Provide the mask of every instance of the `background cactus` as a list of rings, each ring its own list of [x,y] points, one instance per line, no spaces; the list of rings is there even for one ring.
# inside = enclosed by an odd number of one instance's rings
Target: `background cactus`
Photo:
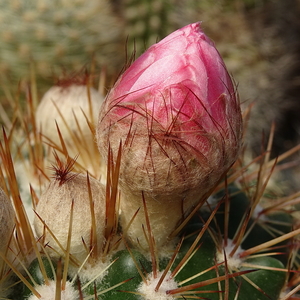
[[[160,257],[151,237],[153,232],[149,223],[144,224],[144,233],[148,238],[150,251],[146,254],[141,252],[138,245],[134,246],[124,239],[122,232],[118,226],[120,201],[117,189],[120,165],[122,158],[118,153],[108,152],[107,158],[108,168],[105,180],[106,184],[106,220],[105,241],[101,253],[93,256],[93,250],[85,262],[78,263],[69,250],[71,239],[67,245],[65,255],[60,259],[50,257],[51,245],[43,244],[43,238],[34,237],[30,223],[32,219],[28,220],[23,205],[32,211],[31,207],[20,192],[18,185],[23,173],[14,170],[19,163],[29,165],[34,178],[38,178],[37,182],[30,186],[29,193],[33,208],[37,207],[41,192],[52,175],[46,170],[51,164],[48,160],[44,160],[44,142],[34,129],[35,121],[34,116],[36,108],[34,104],[35,90],[33,81],[30,89],[26,89],[26,107],[19,106],[19,97],[13,98],[11,125],[2,131],[0,149],[0,185],[12,201],[16,217],[15,233],[12,237],[12,246],[8,250],[9,254],[1,252],[7,271],[1,273],[1,296],[10,299],[47,299],[45,294],[52,299],[159,299],[191,298],[228,299],[299,299],[299,244],[298,240],[299,228],[298,216],[295,210],[299,201],[299,193],[283,197],[279,192],[276,196],[270,177],[272,173],[276,174],[283,167],[277,164],[299,150],[298,146],[280,156],[277,162],[270,157],[272,138],[271,134],[268,149],[253,160],[244,157],[244,150],[234,166],[229,171],[226,178],[217,185],[212,195],[204,206],[194,216],[191,221],[178,229],[176,248]],[[175,15],[182,17],[181,22],[185,22],[187,15],[195,14],[198,22],[198,12],[210,11],[210,16],[219,15],[221,2],[227,7],[230,15],[230,9],[236,9],[236,1],[222,1],[211,10],[210,1],[203,1],[200,6],[195,6],[196,2],[186,7],[172,5],[166,6],[157,6],[157,15],[160,10],[170,13],[165,23],[171,24]],[[271,2],[265,1],[258,6],[252,1],[247,1],[246,10],[257,9]],[[120,17],[122,14],[117,1],[111,4]],[[80,172],[83,168],[75,163],[72,172]],[[225,50],[230,48],[225,44],[223,50],[227,59],[233,57]],[[87,253],[93,248],[83,242],[83,248]],[[68,159],[68,149],[61,153]],[[64,145],[49,146],[55,149]],[[138,5],[123,2],[122,5]],[[276,184],[285,187],[275,179]],[[99,180],[98,174],[93,180]],[[262,239],[256,239],[258,233]]]
[[[121,20],[114,15],[109,1],[78,1],[43,1],[30,1],[1,2],[0,7],[1,26],[0,30],[1,40],[0,54],[1,62],[1,73],[7,74],[17,80],[30,76],[29,69],[30,63],[34,62],[37,74],[48,77],[57,68],[62,67],[66,69],[78,69],[90,61],[93,56],[102,65],[109,59],[111,70],[119,71],[119,64],[122,59],[123,46],[121,27]]]

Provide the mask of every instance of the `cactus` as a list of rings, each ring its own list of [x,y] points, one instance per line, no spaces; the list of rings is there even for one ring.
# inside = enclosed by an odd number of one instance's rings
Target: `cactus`
[[[99,175],[90,174],[69,155],[58,125],[57,130],[60,139],[58,143],[45,143],[36,129],[35,112],[30,92],[27,99],[29,111],[20,114],[21,108],[17,109],[15,117],[20,126],[3,130],[0,145],[0,184],[6,195],[2,201],[12,200],[16,221],[14,231],[9,240],[10,248],[5,242],[5,251],[1,250],[1,256],[5,270],[1,275],[0,297],[15,300],[32,299],[120,299],[145,300],[201,299],[286,300],[292,297],[299,298],[297,273],[299,269],[297,236],[300,232],[291,210],[299,201],[299,193],[274,201],[266,198],[269,181],[279,162],[298,149],[298,147],[275,160],[270,160],[271,138],[266,152],[248,164],[243,157],[241,146],[241,121],[235,93],[226,98],[231,82],[225,71],[226,89],[219,94],[216,87],[211,85],[210,97],[218,97],[210,102],[203,98],[200,102],[212,118],[204,118],[222,125],[222,130],[213,122],[201,126],[216,125],[212,128],[218,132],[215,137],[207,138],[215,131],[204,130],[200,131],[206,138],[195,135],[203,142],[194,144],[199,147],[207,144],[202,141],[214,141],[213,145],[220,145],[222,162],[226,162],[222,167],[214,164],[208,165],[215,180],[200,182],[212,185],[204,197],[192,194],[196,201],[189,210],[172,225],[172,240],[168,232],[163,248],[156,236],[166,229],[160,222],[152,222],[151,196],[140,193],[140,208],[136,208],[128,223],[122,223],[122,189],[127,182],[124,178],[124,165],[129,163],[125,153],[134,141],[128,134],[123,142],[107,143],[101,164],[106,163],[107,173],[100,184]],[[30,162],[33,170],[45,179],[40,185],[30,189],[35,216],[34,220],[35,232],[25,210],[18,183],[21,174],[16,174],[15,164],[17,160]],[[51,174],[46,171],[43,148],[47,146],[65,155],[65,161],[54,152]],[[193,116],[187,107],[180,105],[179,109],[185,125]],[[132,225],[141,227],[134,239],[127,237]],[[169,201],[169,210],[157,211],[172,219],[172,205]],[[217,154],[207,151],[204,156],[208,159],[211,155],[219,163]],[[159,114],[152,114],[152,122],[158,121]],[[223,137],[232,137],[230,141],[219,140],[219,134]],[[149,86],[143,88],[139,86],[140,97]],[[26,140],[19,144],[16,140],[20,135]],[[146,95],[159,91],[160,85],[153,91],[146,91]],[[216,103],[223,104],[221,109],[214,110]],[[149,104],[147,111],[148,115],[155,104]],[[199,166],[193,159],[190,166]],[[225,106],[233,101],[234,108]],[[182,127],[187,134],[184,138],[190,134],[186,127]],[[125,80],[130,68],[120,80]],[[119,101],[119,109],[126,106]],[[176,118],[171,115],[172,125]],[[94,127],[90,126],[90,131],[95,132]],[[129,124],[133,127],[134,117]],[[230,130],[224,130],[229,123]],[[91,146],[83,141],[85,147]],[[154,152],[149,156],[156,158]],[[165,105],[169,104],[165,96]],[[165,155],[170,160],[172,155]],[[138,219],[139,225],[133,224]],[[136,126],[135,133],[140,129]]]
[[[6,72],[14,78],[18,80],[29,75],[28,71],[30,62],[34,60],[36,67],[37,73],[43,76],[50,76],[54,68],[61,66],[75,69],[79,68],[90,60],[93,54],[100,64],[104,64],[107,59],[116,65],[110,65],[111,69],[115,69],[122,60],[121,54],[120,60],[116,59],[116,53],[118,53],[118,47],[122,45],[120,39],[122,35],[121,28],[121,22],[112,12],[109,1],[90,1],[87,6],[86,1],[42,1],[38,2],[29,0],[31,1],[23,1],[1,2],[0,7],[0,17],[2,25],[0,30],[1,40],[0,54],[1,62],[1,72]]]

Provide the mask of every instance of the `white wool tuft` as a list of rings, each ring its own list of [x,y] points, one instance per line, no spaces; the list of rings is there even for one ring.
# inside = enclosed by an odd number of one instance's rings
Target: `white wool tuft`
[[[261,213],[264,209],[259,203],[254,209],[252,216],[253,219],[259,219],[261,221],[267,221],[268,219],[268,218],[265,214],[261,214]]]
[[[107,273],[107,272],[106,268],[110,265],[110,260],[106,259],[103,263],[100,258],[95,262],[90,263],[88,260],[78,274],[78,268],[75,266],[69,266],[69,269],[68,274],[72,277],[79,275],[80,278],[82,282],[87,282],[91,280],[95,280],[99,283]]]
[[[178,288],[178,286],[174,279],[169,279],[170,277],[170,272],[168,272],[158,291],[156,293],[155,288],[163,273],[164,272],[158,272],[157,277],[158,278],[153,278],[153,273],[151,273],[148,279],[146,284],[143,282],[138,289],[137,292],[142,294],[145,300],[171,300],[176,299],[171,295],[166,294],[166,291]]]
[[[56,291],[56,281],[51,281],[50,280],[49,285],[40,285],[36,287],[35,288],[37,292],[41,295],[41,298],[37,298],[35,295],[31,295],[28,299],[29,300],[51,300],[55,299]],[[79,294],[77,290],[72,286],[70,282],[68,282],[67,281],[65,290],[61,291],[61,300],[75,300],[79,299]]]
[[[225,252],[227,263],[228,266],[232,268],[239,268],[241,263],[242,263],[242,260],[239,255],[244,250],[239,246],[238,248],[232,257],[229,256],[229,255],[235,246],[236,246],[230,238],[229,240],[228,238],[226,247],[223,247],[222,252],[218,252],[217,250],[217,262],[220,263],[225,261],[224,252]]]

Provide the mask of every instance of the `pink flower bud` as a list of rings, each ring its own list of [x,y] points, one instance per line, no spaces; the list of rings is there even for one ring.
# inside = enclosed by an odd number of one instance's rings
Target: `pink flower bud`
[[[102,155],[107,157],[109,144],[116,156],[121,140],[123,148],[122,152],[120,177],[121,201],[121,223],[125,228],[137,209],[141,209],[126,234],[133,242],[138,238],[141,245],[147,247],[142,228],[145,223],[142,196],[143,192],[150,220],[151,226],[157,245],[163,245],[171,233],[196,205],[205,201],[211,191],[237,158],[241,144],[242,120],[239,102],[234,85],[221,57],[211,40],[201,31],[200,23],[194,23],[177,30],[158,43],[152,46],[130,66],[120,78],[108,95],[100,112],[97,133],[98,147]]]

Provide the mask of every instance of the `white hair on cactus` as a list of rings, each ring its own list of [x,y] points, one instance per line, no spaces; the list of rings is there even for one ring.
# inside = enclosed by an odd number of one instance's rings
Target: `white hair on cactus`
[[[153,273],[149,274],[149,277],[147,278],[147,282],[142,282],[137,291],[137,292],[142,294],[143,295],[143,299],[148,300],[169,300],[176,299],[171,295],[167,295],[166,291],[178,288],[178,286],[176,282],[173,278],[169,279],[170,272],[169,271],[166,277],[166,278],[162,283],[159,288],[158,291],[154,291],[160,279],[163,274],[163,272],[158,272],[156,278],[154,278]]]
[[[235,252],[234,255],[230,256],[231,251],[233,250],[236,245],[235,245],[231,239],[227,239],[227,245],[222,249],[223,251],[221,252],[217,251],[216,255],[216,259],[218,263],[224,262],[225,260],[227,261],[227,265],[231,267],[232,268],[239,268],[242,262],[242,260],[239,255],[243,250],[239,245],[238,248]]]
[[[36,295],[32,295],[27,299],[30,300],[52,300],[56,298],[56,281],[51,280],[47,286],[46,284],[37,286],[36,285],[35,289],[41,296],[39,299]],[[70,282],[66,281],[66,285],[64,290],[61,290],[61,300],[75,300],[80,299],[78,290],[75,289]]]

